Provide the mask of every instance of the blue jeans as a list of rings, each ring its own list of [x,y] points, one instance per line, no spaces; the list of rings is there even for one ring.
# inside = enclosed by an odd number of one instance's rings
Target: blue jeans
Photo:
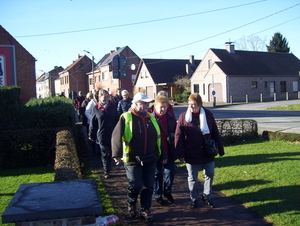
[[[149,164],[145,164],[142,166],[139,164],[132,164],[124,163],[124,166],[126,171],[126,175],[128,179],[127,194],[127,201],[130,205],[134,205],[137,203],[137,199],[140,192],[141,211],[142,210],[147,210],[151,208],[154,181],[156,162],[154,162]]]
[[[190,197],[192,201],[193,201],[197,200],[199,192],[198,188],[199,186],[198,175],[199,169],[200,171],[201,164],[192,164],[186,163],[186,167],[188,172],[188,185],[190,193]],[[212,186],[214,175],[214,169],[215,165],[214,160],[213,162],[202,164],[202,166],[204,177],[204,182],[203,193],[209,201],[211,197],[212,190]]]
[[[159,161],[157,161],[156,166],[155,176],[154,191],[154,197],[157,198],[161,198],[163,194],[168,195],[172,193],[172,189],[174,178],[176,171],[176,165],[174,161],[170,158],[168,158],[168,160],[166,164],[164,164]]]

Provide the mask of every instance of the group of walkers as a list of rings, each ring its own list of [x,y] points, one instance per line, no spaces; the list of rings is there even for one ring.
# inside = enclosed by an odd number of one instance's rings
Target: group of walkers
[[[213,139],[217,142],[219,155],[224,155],[224,150],[222,140],[217,128],[213,114],[202,106],[202,100],[200,95],[196,93],[190,95],[188,99],[188,106],[187,111],[182,113],[177,120],[172,106],[169,102],[167,95],[164,91],[159,92],[154,100],[149,98],[143,93],[137,92],[131,100],[126,90],[120,90],[115,99],[119,98],[117,104],[106,90],[99,90],[93,95],[93,99],[88,102],[85,111],[85,116],[87,117],[88,133],[89,138],[101,153],[104,175],[108,179],[111,168],[111,158],[118,165],[123,161],[128,181],[127,194],[128,211],[131,217],[137,216],[137,201],[140,194],[140,213],[146,220],[151,222],[154,218],[151,212],[152,198],[154,197],[157,203],[163,206],[166,199],[169,204],[173,203],[172,188],[176,172],[176,159],[185,164],[188,174],[188,186],[191,200],[190,208],[198,208],[198,172],[203,168],[204,180],[202,199],[209,207],[215,207],[211,197],[214,174],[214,157],[206,156],[204,151],[205,139]]]

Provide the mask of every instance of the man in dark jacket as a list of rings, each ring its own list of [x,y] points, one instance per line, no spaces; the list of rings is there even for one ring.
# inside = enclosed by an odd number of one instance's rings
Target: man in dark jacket
[[[111,139],[112,133],[118,121],[119,117],[115,105],[109,101],[109,96],[108,91],[103,89],[96,92],[96,98],[98,102],[96,106],[93,107],[92,112],[92,118],[90,122],[89,131],[89,140],[93,140],[92,134],[97,130],[96,141],[100,147],[101,151],[101,155],[103,167],[105,178],[109,178],[109,173],[111,169],[111,156],[112,152],[111,147]]]
[[[128,110],[131,106],[132,102],[131,103],[132,99],[132,98],[129,97],[129,94],[127,90],[122,90],[121,94],[122,94],[123,99],[120,100],[117,107],[117,110],[120,115],[128,111]]]
[[[112,156],[117,165],[120,163],[122,157],[128,180],[127,194],[128,211],[132,218],[137,215],[136,206],[138,195],[140,194],[141,209],[140,211],[143,217],[148,221],[153,221],[153,216],[150,211],[152,200],[154,181],[156,162],[160,155],[164,154],[161,143],[160,129],[153,115],[147,112],[149,104],[152,100],[142,93],[137,93],[133,99],[134,108],[132,108],[127,112],[122,114],[113,132],[112,139]],[[165,156],[161,158],[166,162],[166,158]]]

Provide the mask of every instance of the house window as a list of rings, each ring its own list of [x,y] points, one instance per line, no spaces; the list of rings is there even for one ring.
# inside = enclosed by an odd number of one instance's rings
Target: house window
[[[143,72],[141,70],[140,74],[140,78],[143,78]]]
[[[199,84],[194,84],[194,93],[199,93]]]
[[[148,78],[148,74],[146,70],[145,73],[145,78]]]
[[[210,58],[208,61],[208,69],[210,69],[212,65],[212,60]]]
[[[133,84],[136,77],[136,75],[134,74],[131,75],[132,82]]]
[[[293,92],[298,92],[298,81],[293,81]]]
[[[113,78],[112,79],[111,83],[114,84],[118,83],[117,82],[117,80]]]
[[[280,81],[280,92],[286,92],[286,81]]]
[[[89,85],[93,85],[93,78],[90,78],[89,81]]]
[[[258,88],[258,82],[256,81],[252,81],[251,84],[251,88]]]
[[[106,71],[104,72],[102,72],[102,80],[107,80],[108,78],[108,72]]]
[[[267,88],[268,88],[268,82],[266,80],[264,83],[264,87]]]

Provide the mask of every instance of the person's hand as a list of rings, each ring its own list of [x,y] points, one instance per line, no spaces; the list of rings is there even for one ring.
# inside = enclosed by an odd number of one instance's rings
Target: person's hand
[[[119,165],[121,161],[121,159],[120,158],[114,157],[113,160],[115,161],[116,165]]]
[[[179,158],[180,162],[182,163],[186,163],[185,158]]]
[[[167,163],[167,159],[163,159],[162,163],[165,164]]]
[[[93,142],[93,139],[89,137],[88,139],[92,142]]]

